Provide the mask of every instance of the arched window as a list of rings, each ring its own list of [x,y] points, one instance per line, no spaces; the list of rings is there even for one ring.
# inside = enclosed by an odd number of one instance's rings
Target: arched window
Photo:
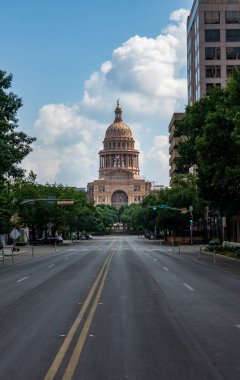
[[[112,206],[119,207],[121,207],[123,205],[127,205],[128,203],[128,197],[126,193],[124,191],[118,190],[112,194],[112,201],[111,199]]]

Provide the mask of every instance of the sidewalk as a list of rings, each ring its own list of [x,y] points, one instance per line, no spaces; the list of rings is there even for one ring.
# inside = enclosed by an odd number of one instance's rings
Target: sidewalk
[[[38,245],[34,246],[34,245],[19,246],[15,247],[19,250],[12,251],[13,246],[5,246],[2,251],[1,249],[0,252],[0,268],[11,264],[24,261],[29,260],[35,257],[54,254],[63,249],[66,247],[68,247],[73,244],[72,243],[67,241],[62,244],[58,244],[54,245],[55,244],[47,245]]]
[[[170,249],[172,253],[177,255],[181,254],[190,256],[194,259],[204,262],[217,267],[221,269],[229,271],[235,274],[240,275],[240,260],[219,254],[215,254],[212,252],[206,251],[208,244],[185,245],[174,246],[161,244],[161,241],[157,240],[153,240],[143,239],[142,241],[146,244],[158,247],[164,248],[164,247],[168,248],[168,252]]]

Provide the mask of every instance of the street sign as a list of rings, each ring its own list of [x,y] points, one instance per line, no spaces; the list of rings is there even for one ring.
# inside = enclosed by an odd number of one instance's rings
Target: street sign
[[[57,200],[57,205],[73,205],[74,203],[74,201],[72,200]]]
[[[18,238],[21,234],[17,228],[16,227],[14,228],[13,229],[10,233],[10,235],[14,240]]]
[[[187,214],[188,212],[187,208],[181,208],[181,214]]]

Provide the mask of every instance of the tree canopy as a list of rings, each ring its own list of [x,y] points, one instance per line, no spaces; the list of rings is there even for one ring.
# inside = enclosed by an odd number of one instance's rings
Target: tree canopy
[[[17,113],[22,104],[22,100],[12,92],[7,91],[10,89],[12,80],[12,74],[8,74],[4,71],[0,70],[0,163],[1,161],[0,170],[0,182],[4,182],[8,178],[14,178],[23,176],[24,170],[19,165],[24,158],[31,152],[31,144],[35,141],[35,137],[30,137],[25,133],[21,131],[17,131],[18,125]]]
[[[166,230],[174,232],[178,230],[185,230],[189,229],[189,213],[181,213],[180,209],[185,209],[189,211],[190,206],[193,206],[195,220],[196,220],[203,216],[204,208],[204,204],[199,195],[198,187],[196,181],[196,176],[191,174],[187,175],[176,175],[172,188],[166,188],[155,194],[150,194],[144,198],[142,205],[145,210],[145,218],[142,218],[145,228],[153,232],[156,226],[158,230]],[[162,204],[167,206],[170,208],[161,208]],[[155,210],[148,206],[156,206],[156,210]]]
[[[179,169],[185,168],[189,169],[191,166],[196,165],[198,176],[198,183],[202,196],[209,204],[212,209],[217,209],[226,215],[240,210],[240,189],[239,187],[240,175],[240,72],[236,70],[224,89],[215,89],[208,95],[191,105],[186,107],[186,116],[181,120],[176,122],[176,127],[175,136],[185,135],[185,140],[179,143],[179,152],[181,156],[176,163]]]
[[[51,225],[51,229],[54,236],[56,231],[60,232],[65,236],[74,232],[78,234],[83,231],[86,232],[90,232],[94,229],[96,222],[96,211],[93,203],[89,201],[85,193],[77,191],[75,188],[64,186],[60,184],[48,184],[42,185],[35,182],[23,181],[19,183],[15,182],[11,190],[15,198],[15,207],[19,215],[19,221],[21,225],[25,224],[31,227],[34,236],[36,232],[40,233],[47,230],[48,226]],[[58,205],[57,200],[62,200],[68,199],[74,201],[74,205]],[[23,203],[23,200],[34,199],[37,201],[30,203]],[[49,201],[40,202],[38,199],[49,199]]]

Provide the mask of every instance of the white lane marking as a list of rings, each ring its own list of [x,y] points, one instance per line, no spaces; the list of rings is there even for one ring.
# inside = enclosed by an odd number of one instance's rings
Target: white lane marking
[[[236,326],[239,330],[240,328],[240,324],[237,324]]]
[[[65,260],[69,260],[69,257],[66,257],[64,260],[67,261]]]
[[[24,277],[16,281],[18,283],[23,281],[29,278],[29,276],[25,277]]]
[[[163,268],[165,271],[169,271],[169,270],[167,267],[163,267]]]
[[[153,261],[157,261],[156,257],[155,259],[154,257]]]
[[[192,291],[194,291],[194,289],[189,285],[185,283],[182,284],[187,288]]]
[[[51,268],[55,266],[55,264],[52,264],[47,267],[50,268]]]
[[[96,249],[99,251],[104,250],[101,248]]]

